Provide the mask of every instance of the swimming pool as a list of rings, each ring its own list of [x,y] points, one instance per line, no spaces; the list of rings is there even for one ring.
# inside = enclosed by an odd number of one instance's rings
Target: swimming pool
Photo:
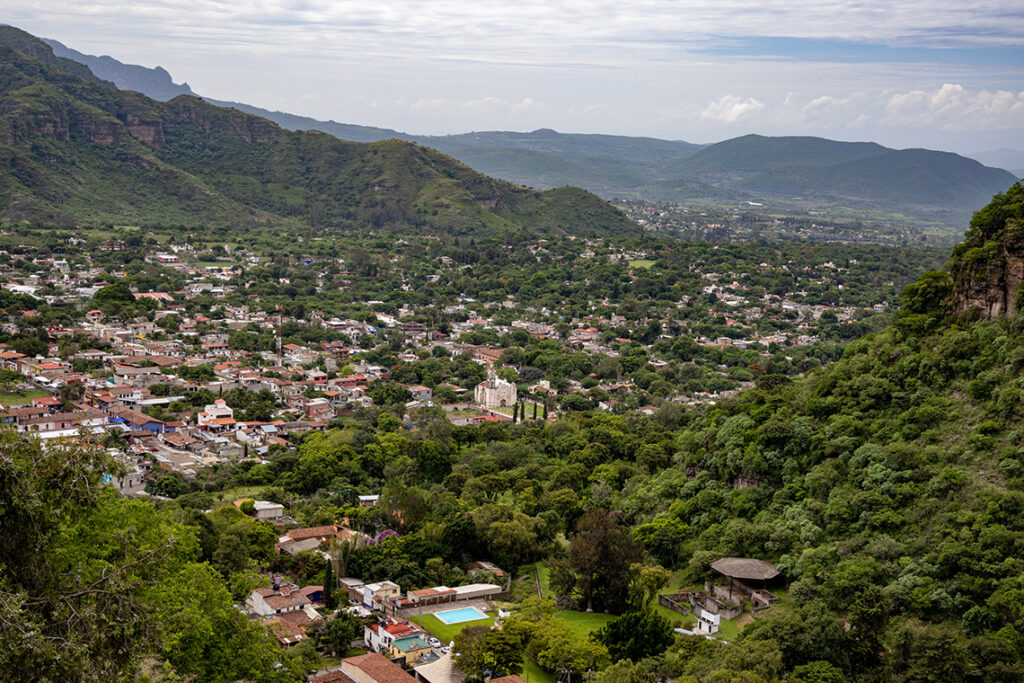
[[[435,613],[434,616],[447,625],[488,618],[486,614],[475,608],[471,607],[444,611]]]

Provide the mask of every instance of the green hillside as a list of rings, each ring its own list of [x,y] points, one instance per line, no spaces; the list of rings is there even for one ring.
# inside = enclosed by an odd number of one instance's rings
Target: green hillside
[[[849,143],[811,137],[774,137],[747,135],[710,145],[642,137],[569,134],[543,129],[527,132],[489,131],[440,136],[413,135],[383,128],[326,121],[205,97],[208,102],[263,117],[288,130],[318,130],[352,142],[373,142],[395,138],[430,146],[490,176],[539,189],[569,185],[578,186],[604,197],[690,203],[734,208],[738,202],[756,200],[774,211],[804,213],[811,211],[857,219],[870,212],[875,218],[897,222],[928,223],[959,231],[975,209],[1015,180],[1014,174],[980,165],[962,156],[927,150],[892,150],[870,142]],[[91,66],[99,76],[161,100],[191,90],[185,85],[175,85],[165,70],[123,64],[111,58],[86,55],[49,40],[57,53]],[[984,164],[1015,169],[1012,154],[979,155]]]
[[[679,161],[666,167],[665,173],[670,176],[683,176],[707,173],[712,174],[738,175],[799,167],[821,167],[834,165],[878,155],[887,149],[875,143],[847,143],[812,137],[767,137],[759,135],[747,135],[710,145],[684,160]]]
[[[131,91],[119,91],[94,77],[84,78],[79,64],[54,57],[46,45],[10,27],[0,34],[0,215],[7,220],[80,225],[124,223],[335,228],[344,230],[412,228],[443,235],[517,233],[527,231],[588,235],[639,231],[619,211],[586,192],[565,190],[542,193],[489,178],[436,151],[404,141],[391,140],[368,144],[345,142],[320,132],[289,132],[264,119],[182,95],[163,104]]]
[[[802,199],[886,211],[897,211],[942,220],[948,224],[964,223],[972,210],[1015,181],[1014,175],[956,154],[920,149],[892,150],[873,143],[848,143],[808,137],[767,137],[750,135],[712,145],[672,165],[670,171],[678,180],[711,184],[723,190],[737,191],[764,201]]]
[[[895,324],[849,345],[841,361],[792,381],[777,375],[760,376],[754,388],[695,417],[673,434],[674,466],[629,480],[614,502],[653,555],[668,567],[685,565],[684,583],[712,576],[707,563],[725,555],[771,559],[788,578],[785,605],[755,619],[729,648],[687,644],[673,648],[660,662],[632,666],[635,675],[668,669],[674,677],[690,674],[702,680],[751,680],[724,677],[723,669],[754,671],[765,680],[948,681],[1016,681],[1024,675],[1024,485],[1021,374],[1024,369],[1024,316],[1019,311],[988,320],[977,307],[962,307],[965,254],[992,240],[1011,248],[992,265],[1024,258],[1019,232],[1024,209],[1024,186],[1016,185],[976,215],[970,234],[971,248],[957,253],[953,274],[932,271],[906,289]],[[986,278],[991,269],[976,260],[973,277]],[[825,678],[802,678],[812,669]]]

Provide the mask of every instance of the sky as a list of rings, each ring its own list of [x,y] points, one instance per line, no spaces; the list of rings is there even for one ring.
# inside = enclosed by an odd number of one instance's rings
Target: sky
[[[746,134],[820,136],[843,140],[869,140],[897,148],[918,147],[972,153],[1007,147],[1024,150],[1024,4],[1019,0],[789,0],[518,0],[514,2],[443,0],[38,0],[0,0],[0,20],[89,54],[107,54],[123,62],[164,68],[199,94],[307,116],[423,134],[550,128],[565,132],[648,136],[705,143]]]

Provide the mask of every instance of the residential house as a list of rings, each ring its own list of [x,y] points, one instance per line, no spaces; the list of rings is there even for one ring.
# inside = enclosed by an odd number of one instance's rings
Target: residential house
[[[116,412],[116,418],[126,424],[132,431],[146,431],[156,434],[161,434],[168,431],[176,431],[174,427],[163,421],[132,409],[124,409]]]
[[[415,683],[417,679],[406,672],[398,665],[390,661],[382,654],[374,652],[363,655],[343,659],[340,665],[317,673],[310,677],[310,683]]]
[[[278,552],[282,552],[293,555],[299,552],[316,549],[327,543],[334,538],[344,541],[349,540],[355,540],[358,546],[362,547],[368,543],[370,539],[367,535],[340,525],[329,525],[315,527],[292,529],[280,537],[276,547]]]
[[[258,500],[254,502],[254,516],[257,521],[266,521],[278,519],[284,516],[284,505],[270,501],[260,501]]]
[[[367,647],[392,659],[404,659],[407,666],[412,666],[431,653],[431,647],[428,641],[428,636],[422,629],[406,620],[390,617],[382,623],[375,623],[364,626],[364,642]]]
[[[362,603],[368,608],[383,611],[386,602],[392,599],[401,597],[401,589],[399,585],[390,581],[383,581],[364,585]]]
[[[432,390],[428,387],[420,385],[416,385],[409,388],[412,395],[412,400],[417,401],[428,401],[432,400]]]
[[[298,611],[304,611],[305,607],[311,604],[309,598],[301,592],[298,586],[287,582],[264,587],[253,590],[247,601],[247,606],[251,614],[262,616],[273,616]]]
[[[233,409],[227,405],[223,399],[216,399],[214,403],[206,405],[204,411],[197,413],[197,425],[201,428],[214,432],[231,431],[236,423],[233,413]]]

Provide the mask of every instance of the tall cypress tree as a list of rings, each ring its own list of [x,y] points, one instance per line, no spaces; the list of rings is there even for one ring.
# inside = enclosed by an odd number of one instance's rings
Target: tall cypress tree
[[[513,419],[513,420],[514,425],[517,421],[518,423],[519,409],[519,404],[518,402],[514,404]]]
[[[336,607],[335,590],[335,581],[333,567],[333,563],[328,558],[325,572],[324,593],[324,603],[326,608],[333,611]]]

